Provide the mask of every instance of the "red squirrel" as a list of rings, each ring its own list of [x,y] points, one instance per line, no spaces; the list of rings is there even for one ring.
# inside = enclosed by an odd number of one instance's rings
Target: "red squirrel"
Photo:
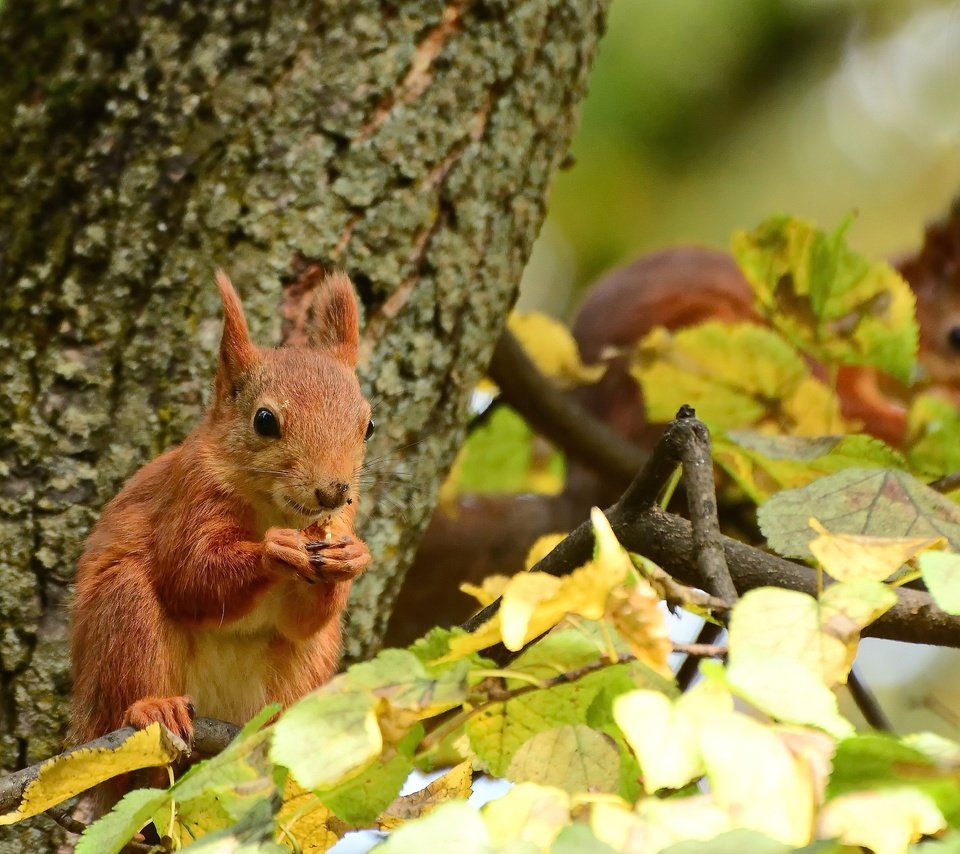
[[[140,469],[106,507],[88,539],[78,567],[70,644],[74,678],[70,738],[82,743],[125,725],[142,728],[157,720],[189,742],[194,713],[241,724],[271,701],[287,705],[330,679],[337,665],[341,636],[340,620],[352,581],[369,563],[368,547],[353,533],[364,444],[375,426],[355,374],[359,338],[358,307],[352,285],[344,273],[327,274],[314,300],[316,322],[303,345],[264,350],[252,344],[240,300],[225,273],[215,275],[225,312],[213,398],[200,424],[182,442]]]

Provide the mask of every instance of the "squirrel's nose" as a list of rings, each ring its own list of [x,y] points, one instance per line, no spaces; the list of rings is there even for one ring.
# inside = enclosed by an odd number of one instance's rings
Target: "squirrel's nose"
[[[347,496],[349,485],[343,482],[335,482],[326,486],[325,488],[317,487],[314,492],[316,498],[320,506],[329,509],[335,509],[343,505]]]

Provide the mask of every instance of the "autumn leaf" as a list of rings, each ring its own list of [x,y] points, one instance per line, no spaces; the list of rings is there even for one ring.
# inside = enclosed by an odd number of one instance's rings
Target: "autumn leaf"
[[[938,606],[948,613],[960,616],[960,555],[950,552],[929,552],[919,556],[919,565],[922,577],[931,595]]]
[[[585,365],[581,360],[578,346],[571,332],[562,322],[542,313],[512,312],[508,319],[508,327],[522,345],[527,354],[542,373],[563,388],[596,382],[604,375],[606,365]]]
[[[631,373],[642,386],[648,419],[654,422],[668,422],[683,403],[695,406],[699,417],[714,431],[765,425],[794,432],[801,430],[816,434],[832,433],[844,429],[836,396],[811,375],[807,365],[793,347],[774,331],[752,324],[732,324],[709,322],[671,334],[662,329],[654,330],[642,342],[631,366]]]
[[[276,822],[281,843],[296,851],[301,851],[305,854],[318,854],[326,851],[338,842],[341,837],[350,827],[340,820],[322,803],[313,792],[302,788],[292,777],[288,777],[284,788],[282,805],[276,817]]]
[[[947,543],[943,537],[882,537],[831,533],[816,518],[810,518],[807,523],[819,536],[809,542],[810,551],[827,574],[838,581],[861,579],[884,581],[894,574],[899,568],[922,552],[942,547]]]
[[[413,854],[417,852],[456,852],[460,854],[493,854],[493,847],[487,826],[479,812],[464,801],[455,800],[444,803],[419,820],[404,824],[392,831],[383,843],[371,850],[377,854]]]
[[[916,789],[904,787],[880,791],[852,793],[840,796],[827,803],[821,812],[818,823],[818,834],[823,837],[837,837],[847,845],[868,847],[876,854],[902,854],[910,844],[924,835],[934,834],[946,828],[946,821],[932,799]]]
[[[583,724],[567,725],[539,731],[519,747],[507,768],[506,777],[514,782],[530,782],[561,789],[571,794],[582,792],[617,792],[620,772],[620,758],[617,748],[609,737]]]
[[[37,778],[27,785],[17,809],[0,817],[0,826],[9,825],[35,815],[117,775],[148,767],[168,765],[181,754],[170,738],[168,732],[158,724],[152,724],[128,738],[115,748],[80,748],[50,759],[41,765]]]
[[[767,587],[748,591],[737,604],[731,616],[729,628],[730,662],[743,655],[762,655],[792,659],[803,664],[827,686],[845,682],[849,668],[847,642],[824,630],[817,600],[803,592]]]
[[[772,549],[786,557],[812,558],[809,543],[817,536],[808,523],[811,508],[816,508],[817,519],[835,534],[844,534],[894,537],[945,538],[952,548],[960,548],[960,507],[905,472],[886,469],[850,468],[814,481],[806,486],[781,492],[773,496],[758,509],[758,522]]]
[[[561,579],[542,572],[521,572],[511,578],[503,589],[501,607],[496,614],[470,634],[452,639],[447,660],[485,649],[500,641],[510,650],[519,650],[528,642],[555,626],[566,614],[577,614],[590,619],[599,619],[604,614],[610,592],[626,579],[632,568],[630,558],[620,545],[601,511],[594,508],[591,515],[597,539],[597,557]]]
[[[661,789],[678,789],[705,773],[698,743],[699,725],[703,718],[716,712],[733,710],[733,702],[730,694],[714,685],[707,683],[695,687],[675,701],[658,692],[646,690],[637,690],[617,697],[613,705],[614,718],[640,762],[643,774],[643,785],[646,792],[652,794]]]
[[[463,761],[428,784],[421,790],[396,798],[380,816],[377,823],[379,828],[385,830],[392,830],[404,823],[426,815],[447,801],[467,798],[471,794],[473,774],[471,761]]]
[[[522,782],[513,787],[507,794],[487,804],[481,811],[496,851],[502,851],[508,846],[513,850],[546,851],[564,826],[570,823],[570,800],[566,792],[559,789],[528,782]]]
[[[700,727],[700,748],[713,797],[734,819],[737,826],[756,830],[791,845],[802,846],[810,841],[815,811],[815,793],[810,772],[792,753],[772,729],[738,711],[717,713],[703,720]]]
[[[334,785],[379,755],[383,747],[383,740],[377,721],[375,697],[369,691],[335,691],[344,684],[341,677],[319,691],[308,695],[285,712],[274,727],[271,755],[272,761],[289,769],[300,784],[308,789]]]
[[[782,216],[770,218],[751,232],[735,233],[732,251],[753,289],[760,309],[772,325],[803,351],[828,364],[866,365],[879,368],[906,382],[911,379],[918,346],[918,327],[915,317],[915,296],[906,281],[885,262],[872,262],[849,249],[844,239],[848,221],[833,233],[825,233],[804,220]]]

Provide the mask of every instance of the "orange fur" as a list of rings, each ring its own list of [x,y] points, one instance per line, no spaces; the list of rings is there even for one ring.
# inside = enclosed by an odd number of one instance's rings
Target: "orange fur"
[[[307,346],[258,349],[250,340],[240,302],[226,274],[217,273],[226,315],[213,400],[202,421],[183,442],[140,469],[106,507],[89,538],[77,572],[71,647],[74,683],[70,740],[82,743],[126,724],[142,727],[157,720],[189,739],[194,713],[242,723],[269,701],[289,704],[327,680],[335,672],[340,646],[340,621],[352,580],[366,567],[370,553],[352,531],[358,498],[357,481],[371,411],[354,375],[358,335],[356,299],[346,275],[336,273],[321,284],[319,324]],[[268,407],[279,422],[280,438],[259,435],[253,425],[254,413]]]

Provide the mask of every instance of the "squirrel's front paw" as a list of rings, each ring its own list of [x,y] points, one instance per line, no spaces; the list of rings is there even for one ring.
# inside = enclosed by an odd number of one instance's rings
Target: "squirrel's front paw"
[[[134,703],[125,711],[123,724],[142,729],[155,722],[160,723],[183,740],[189,748],[193,737],[193,721],[195,710],[191,698],[186,696],[160,698],[150,697],[142,699]]]
[[[327,581],[346,581],[354,579],[363,572],[370,560],[370,554],[364,542],[351,536],[347,536],[332,540],[310,540],[305,543],[309,558],[318,578]]]
[[[273,572],[279,575],[285,575],[292,571],[311,583],[317,579],[306,546],[307,540],[301,532],[292,529],[278,528],[271,528],[266,531],[264,539],[264,565]]]

